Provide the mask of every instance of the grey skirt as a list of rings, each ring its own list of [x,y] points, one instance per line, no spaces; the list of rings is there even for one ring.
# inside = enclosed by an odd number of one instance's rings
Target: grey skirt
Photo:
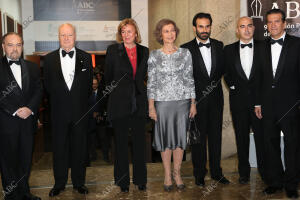
[[[191,103],[190,98],[186,100],[170,101],[155,101],[155,105],[157,116],[157,121],[155,122],[154,133],[153,146],[156,151],[165,151],[168,147],[168,149],[173,150],[179,147],[185,150],[187,143],[186,137],[189,121],[189,112]]]

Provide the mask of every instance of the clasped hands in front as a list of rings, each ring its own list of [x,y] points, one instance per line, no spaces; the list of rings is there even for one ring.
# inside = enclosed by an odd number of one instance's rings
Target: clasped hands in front
[[[23,107],[19,108],[16,112],[16,114],[19,118],[26,119],[32,114],[32,111],[27,107]]]

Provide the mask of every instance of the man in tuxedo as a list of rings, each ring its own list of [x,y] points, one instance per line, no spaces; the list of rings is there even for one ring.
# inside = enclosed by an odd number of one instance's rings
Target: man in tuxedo
[[[54,187],[50,191],[49,196],[55,196],[65,189],[68,177],[68,167],[71,166],[71,177],[74,189],[83,194],[87,194],[88,190],[85,185],[86,159],[86,144],[88,124],[88,101],[92,91],[92,74],[93,76],[91,56],[87,53],[75,47],[75,41],[76,37],[75,28],[70,24],[64,24],[59,27],[59,38],[60,48],[48,54],[44,60],[44,85],[50,99],[53,142],[53,164],[55,183]]]
[[[89,112],[88,116],[89,120],[88,125],[88,139],[87,144],[88,142],[88,151],[87,153],[89,162],[91,161],[95,161],[97,157],[96,149],[97,141],[97,121],[99,118],[99,105],[98,101],[100,101],[102,95],[98,89],[98,81],[96,77],[94,77],[93,79],[92,90],[93,88],[92,94],[89,99]]]
[[[40,198],[31,194],[28,182],[31,168],[33,145],[34,136],[37,126],[37,117],[42,96],[42,89],[40,81],[40,71],[37,65],[21,58],[23,47],[23,40],[19,34],[11,32],[3,36],[2,47],[5,55],[0,62],[0,120],[0,163],[2,183],[4,199],[15,200],[40,200]]]
[[[265,194],[272,194],[280,190],[284,187],[288,198],[298,198],[297,187],[298,189],[297,164],[299,157],[297,150],[299,143],[299,114],[298,105],[300,97],[300,39],[296,37],[289,35],[285,32],[286,25],[285,14],[281,9],[273,9],[267,12],[267,28],[270,33],[270,37],[265,40],[265,49],[263,57],[264,64],[262,70],[262,82],[258,89],[257,93],[260,94],[260,103],[261,107],[256,107],[255,110],[257,117],[262,118],[264,133],[265,156],[266,162],[265,179],[268,186],[264,191]],[[283,170],[280,147],[281,131],[284,133],[284,154],[285,170]]]
[[[197,13],[193,19],[193,29],[196,35],[195,39],[181,46],[181,47],[189,49],[192,55],[193,65],[193,71],[195,83],[197,107],[196,123],[200,133],[200,143],[192,145],[192,159],[194,170],[195,181],[196,185],[203,186],[205,185],[204,178],[207,172],[206,166],[207,156],[206,139],[208,139],[209,159],[210,172],[212,179],[216,180],[223,184],[229,184],[229,181],[223,176],[221,166],[220,168],[221,152],[222,128],[223,112],[224,100],[221,82],[221,78],[224,73],[223,43],[214,39],[210,38],[212,21],[210,14],[206,13]]]
[[[225,46],[224,51],[226,73],[224,77],[230,91],[230,108],[235,132],[238,158],[238,169],[240,177],[238,181],[242,184],[245,184],[249,182],[250,175],[249,152],[249,138],[250,129],[251,127],[254,134],[258,171],[263,179],[263,166],[264,156],[263,136],[261,120],[257,118],[254,111],[254,107],[256,104],[256,88],[260,83],[260,71],[262,58],[261,56],[263,52],[263,44],[257,40],[253,40],[253,36],[255,28],[252,19],[249,17],[242,17],[238,20],[236,32],[240,40],[232,44]]]

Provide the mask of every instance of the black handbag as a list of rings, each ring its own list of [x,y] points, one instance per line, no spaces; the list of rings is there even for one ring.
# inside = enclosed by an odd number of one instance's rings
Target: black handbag
[[[197,127],[194,118],[191,118],[189,122],[189,127],[187,133],[187,145],[199,144],[200,142],[200,132]]]

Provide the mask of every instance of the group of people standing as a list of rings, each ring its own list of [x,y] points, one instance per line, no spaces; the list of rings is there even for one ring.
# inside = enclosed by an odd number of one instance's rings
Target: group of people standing
[[[212,23],[211,15],[207,13],[197,13],[193,19],[193,30],[196,36],[193,40],[178,47],[174,43],[180,31],[175,22],[169,19],[163,19],[158,22],[154,34],[157,41],[163,48],[151,51],[148,58],[148,49],[140,45],[140,34],[136,22],[131,19],[126,19],[121,22],[118,28],[118,37],[122,42],[109,47],[107,51],[105,72],[107,84],[115,81],[119,83],[109,96],[108,105],[108,112],[112,121],[112,125],[117,132],[115,140],[121,142],[116,144],[115,183],[120,187],[122,192],[129,192],[129,186],[128,147],[127,142],[128,132],[132,131],[133,149],[133,182],[141,190],[146,190],[146,177],[144,139],[145,116],[148,112],[149,117],[155,121],[153,141],[153,148],[161,153],[165,173],[164,184],[164,190],[172,191],[174,179],[177,189],[181,190],[185,188],[180,173],[183,153],[187,145],[187,133],[190,121],[193,117],[200,132],[200,138],[199,143],[191,145],[192,153],[193,172],[196,186],[205,186],[205,177],[208,171],[206,167],[207,157],[207,142],[210,173],[212,179],[224,185],[231,183],[223,174],[220,161],[221,157],[222,129],[224,101],[221,79],[224,78],[229,90],[230,107],[235,133],[238,157],[239,184],[249,184],[250,177],[249,150],[250,132],[253,131],[255,142],[258,171],[262,179],[267,186],[263,192],[267,194],[272,194],[285,189],[288,198],[298,198],[299,166],[299,112],[298,105],[300,97],[300,62],[299,57],[300,39],[286,33],[286,20],[285,13],[279,9],[271,9],[266,16],[268,29],[270,36],[264,41],[253,40],[255,28],[251,17],[242,17],[238,20],[236,32],[240,40],[224,47],[221,41],[210,38]],[[284,158],[285,170],[282,163],[280,146],[281,131],[284,135]],[[148,97],[148,110],[146,108],[146,97]],[[173,170],[171,164],[173,154]]]
[[[128,135],[131,135],[132,143],[133,183],[142,191],[147,189],[147,171],[145,157],[145,128],[147,114],[154,122],[153,148],[161,153],[165,175],[163,189],[170,192],[173,188],[173,179],[179,191],[185,188],[180,174],[183,155],[187,145],[187,136],[190,120],[194,119],[200,133],[200,142],[191,145],[192,153],[193,173],[196,185],[205,186],[207,155],[207,142],[210,173],[211,178],[222,184],[231,184],[223,174],[221,164],[222,127],[224,100],[221,80],[223,76],[230,91],[230,105],[237,144],[239,180],[240,184],[248,184],[250,176],[249,151],[249,135],[251,127],[254,134],[259,175],[266,184],[265,194],[272,194],[284,188],[288,197],[298,198],[297,190],[299,179],[299,114],[298,105],[300,97],[300,39],[286,33],[285,13],[279,9],[272,9],[267,14],[267,24],[270,37],[263,41],[253,40],[254,28],[252,18],[242,16],[238,21],[236,31],[240,40],[224,47],[222,42],[211,38],[212,19],[209,13],[197,13],[193,19],[193,30],[196,36],[192,41],[178,47],[174,44],[180,32],[175,22],[169,19],[162,19],[156,25],[155,36],[162,48],[149,52],[148,48],[140,45],[141,37],[138,26],[133,19],[124,19],[119,25],[117,31],[117,43],[107,47],[105,66],[105,84],[113,89],[109,91],[107,106],[108,118],[114,130],[115,144],[114,176],[115,184],[119,186],[122,192],[129,192],[130,179],[128,149]],[[90,109],[89,100],[92,94],[93,73],[91,55],[75,47],[76,34],[74,26],[70,24],[64,24],[59,27],[59,36],[60,48],[45,56],[43,68],[44,87],[50,99],[53,141],[53,165],[55,184],[48,196],[57,196],[64,190],[68,177],[68,168],[71,168],[71,177],[74,190],[82,194],[89,193],[85,183],[87,141],[88,114]],[[24,199],[37,200],[41,199],[30,193],[28,182],[30,172],[34,126],[42,93],[38,67],[32,63],[21,59],[23,40],[17,33],[8,33],[3,38],[2,46],[6,55],[1,61],[0,82],[0,91],[7,91],[0,99],[0,159],[2,183],[5,192],[5,199]],[[285,171],[283,168],[280,151],[280,131],[284,133]],[[18,186],[13,190],[6,191],[9,185],[18,181]],[[213,89],[207,93],[207,88],[212,85]],[[173,171],[171,164],[173,154]]]

